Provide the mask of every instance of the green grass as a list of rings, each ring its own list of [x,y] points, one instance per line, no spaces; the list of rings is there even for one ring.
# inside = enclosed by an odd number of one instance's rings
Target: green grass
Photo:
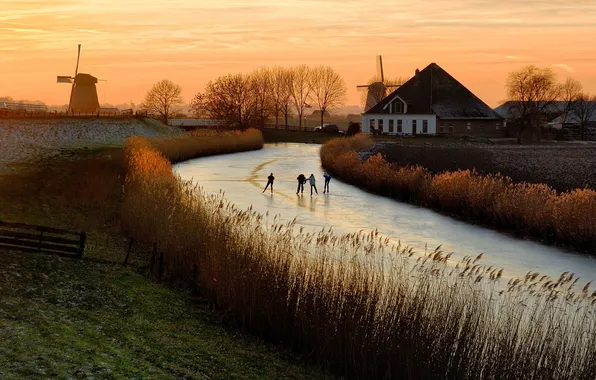
[[[218,315],[213,313],[204,305],[189,301],[185,295],[149,280],[141,274],[120,266],[41,255],[0,252],[0,353],[0,377],[29,379],[40,378],[87,378],[91,376],[110,379],[133,378],[152,378],[269,379],[273,378],[296,379],[302,378],[323,379],[324,375],[304,367],[289,355],[280,353],[273,347],[224,329],[218,321]]]
[[[92,378],[117,379],[323,379],[330,378],[318,370],[307,366],[287,352],[257,339],[224,328],[221,315],[199,300],[191,300],[184,293],[152,281],[144,270],[127,268],[120,265],[125,256],[129,241],[120,233],[119,210],[123,181],[122,150],[117,148],[65,150],[50,160],[16,164],[14,170],[0,175],[0,220],[19,222],[88,231],[85,259],[75,260],[49,255],[37,255],[0,251],[0,379]],[[137,268],[147,263],[147,252],[135,244],[129,262]]]

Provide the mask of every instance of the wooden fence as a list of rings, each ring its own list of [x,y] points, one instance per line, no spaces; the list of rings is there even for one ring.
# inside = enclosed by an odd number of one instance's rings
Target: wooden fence
[[[19,223],[13,223],[0,221],[0,250],[16,250],[26,252],[37,253],[54,254],[67,257],[80,258],[83,256],[86,239],[86,232],[75,232],[67,230],[34,225],[30,225]]]
[[[6,113],[0,113],[0,119],[4,118],[11,119],[42,119],[65,118],[121,118],[123,119],[135,116],[143,117],[140,113],[135,114],[126,112],[96,112],[92,113],[86,112],[77,112],[55,111],[10,111]]]
[[[304,126],[301,127],[292,125],[281,125],[269,124],[263,124],[263,128],[270,129],[275,129],[284,130],[295,131],[312,132],[314,129],[314,127],[310,127]]]

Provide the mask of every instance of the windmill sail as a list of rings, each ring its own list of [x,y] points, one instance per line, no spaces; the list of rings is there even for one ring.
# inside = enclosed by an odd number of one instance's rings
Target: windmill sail
[[[73,83],[73,78],[69,76],[57,76],[57,83]]]
[[[365,112],[377,104],[387,96],[389,92],[400,86],[400,83],[394,83],[390,80],[386,82],[384,75],[382,56],[378,55],[376,58],[376,68],[377,74],[368,85],[361,85],[357,86],[358,89],[366,91],[366,98],[364,106],[364,110]]]

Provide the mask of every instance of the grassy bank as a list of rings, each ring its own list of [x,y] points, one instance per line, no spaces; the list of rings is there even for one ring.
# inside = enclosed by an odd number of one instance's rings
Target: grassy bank
[[[186,378],[239,379],[304,378],[322,379],[330,377],[316,370],[306,367],[294,355],[223,326],[221,314],[214,312],[204,298],[190,298],[185,294],[158,283],[147,276],[148,257],[151,251],[134,244],[128,268],[121,265],[127,251],[129,241],[120,229],[120,210],[126,167],[122,149],[111,147],[93,149],[64,149],[51,155],[51,159],[14,163],[14,170],[0,173],[0,219],[87,231],[88,237],[84,260],[73,260],[52,256],[0,251],[0,378],[15,379],[80,378],[146,378],[175,379]],[[205,137],[193,154],[213,154],[204,149]]]
[[[324,167],[339,178],[368,190],[398,199],[412,202],[452,214],[463,216],[498,227],[510,229],[546,241],[568,245],[591,252],[596,245],[596,191],[585,189],[578,189],[562,193],[558,193],[547,185],[522,183],[514,183],[508,178],[497,175],[489,175],[483,176],[469,170],[432,174],[420,166],[399,166],[388,163],[378,154],[363,162],[356,152],[372,147],[372,140],[364,136],[359,136],[354,138],[329,142],[321,149],[321,159]]]
[[[455,266],[449,264],[449,256],[438,250],[418,257],[407,247],[392,245],[375,232],[337,236],[326,230],[316,233],[297,232],[292,222],[282,224],[247,210],[239,210],[219,196],[205,195],[193,183],[181,181],[173,172],[169,160],[144,138],[128,140],[126,151],[128,166],[122,217],[126,233],[149,246],[156,245],[156,273],[165,280],[194,286],[224,315],[226,322],[275,342],[281,342],[311,361],[350,378],[373,379],[413,378],[452,379],[564,379],[591,378],[596,370],[596,326],[593,315],[596,293],[590,293],[589,284],[576,291],[577,280],[567,272],[555,280],[531,272],[524,278],[500,284],[502,271],[481,265],[478,258],[466,258]],[[367,143],[359,139],[345,139],[351,150]]]

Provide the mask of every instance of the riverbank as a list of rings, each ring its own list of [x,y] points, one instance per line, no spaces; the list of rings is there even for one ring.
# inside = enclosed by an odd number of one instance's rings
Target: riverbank
[[[520,183],[516,183],[499,175],[489,175],[483,176],[471,171],[446,172],[435,174],[420,166],[400,166],[386,162],[380,154],[370,155],[373,140],[365,136],[359,136],[354,138],[334,141],[325,144],[321,150],[321,159],[323,166],[333,174],[346,181],[379,194],[414,203],[444,212],[473,220],[499,228],[509,229],[545,242],[568,245],[592,253],[596,244],[596,226],[593,222],[596,218],[596,192],[586,189],[578,189],[560,194],[546,185]]]
[[[567,273],[552,279],[534,272],[500,285],[502,270],[480,264],[481,256],[463,258],[458,265],[449,262],[451,256],[438,249],[416,257],[410,248],[390,242],[375,231],[334,235],[326,225],[318,232],[303,231],[295,226],[294,221],[285,222],[256,213],[253,209],[240,209],[223,198],[222,193],[208,195],[197,189],[201,181],[180,180],[172,171],[170,162],[142,139],[134,139],[128,146],[130,160],[123,213],[126,229],[136,240],[155,245],[157,272],[168,281],[191,284],[226,316],[228,323],[291,348],[309,360],[350,378],[361,379],[390,377],[479,379],[484,378],[518,379],[525,373],[535,373],[546,379],[570,379],[592,373],[596,334],[590,319],[593,297],[587,284],[582,291],[571,294],[575,278]],[[283,187],[272,194],[258,194],[266,201],[285,196]],[[300,207],[301,197],[291,193]],[[220,167],[237,164],[227,163],[213,169],[217,173]],[[241,153],[239,160],[251,153]],[[309,208],[317,201],[313,196]]]
[[[209,377],[213,379],[254,378],[326,379],[331,377],[306,366],[294,355],[278,347],[225,327],[221,322],[221,314],[214,312],[206,299],[175,290],[148,277],[146,268],[152,250],[134,244],[128,266],[122,266],[129,242],[120,227],[120,205],[126,170],[121,141],[101,136],[96,140],[96,145],[68,147],[72,142],[64,141],[43,150],[47,155],[31,150],[26,160],[18,161],[10,157],[10,170],[0,173],[0,220],[14,221],[87,231],[87,244],[83,261],[13,252],[0,252],[0,344],[0,377],[13,378],[161,378],[165,379]]]
[[[446,171],[475,170],[481,175],[498,174],[510,178],[515,182],[546,184],[558,191],[567,191],[587,187],[596,190],[596,144],[588,142],[550,142],[532,145],[492,144],[484,144],[443,139],[440,143],[421,144],[411,139],[394,139],[390,141],[379,141],[369,150],[370,156],[380,152],[386,161],[401,166],[414,164],[424,167],[434,174]]]

